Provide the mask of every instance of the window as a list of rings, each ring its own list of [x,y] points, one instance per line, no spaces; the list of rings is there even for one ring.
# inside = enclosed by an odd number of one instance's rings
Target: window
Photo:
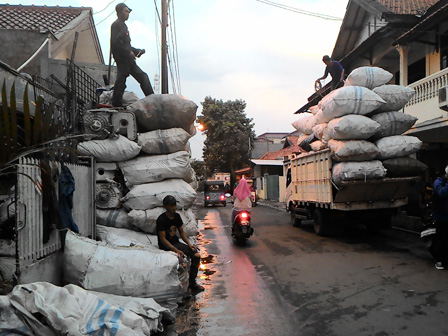
[[[448,31],[446,32],[441,34],[440,37],[440,45],[441,69],[444,69],[448,67]]]
[[[408,84],[414,83],[415,82],[425,77],[426,77],[426,59],[425,57],[408,66]]]

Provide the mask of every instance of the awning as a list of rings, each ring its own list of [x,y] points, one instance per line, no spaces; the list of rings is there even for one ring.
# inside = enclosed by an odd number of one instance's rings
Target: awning
[[[256,165],[271,166],[283,166],[283,160],[265,160],[253,159],[250,161]]]
[[[425,143],[448,143],[448,116],[443,118],[437,118],[426,121],[415,125],[415,126],[405,133],[405,135],[415,136]]]

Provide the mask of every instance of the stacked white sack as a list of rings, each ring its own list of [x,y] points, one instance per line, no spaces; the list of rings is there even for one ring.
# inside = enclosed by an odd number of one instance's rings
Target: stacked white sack
[[[161,207],[151,209],[145,210],[134,210],[130,211],[128,215],[130,224],[134,226],[144,232],[152,234],[156,234],[156,221],[159,216],[166,210]],[[177,211],[181,217],[183,224],[183,230],[187,236],[196,236],[199,232],[198,233],[197,219],[192,209],[182,210],[177,210]]]
[[[382,105],[387,103],[382,98],[372,91],[364,87],[356,86],[348,86],[333,91],[319,102],[321,110],[316,114],[317,124],[328,122],[333,119],[336,118],[351,114],[360,115],[366,115],[377,109]]]
[[[187,182],[179,179],[172,179],[159,182],[137,185],[133,186],[127,195],[121,200],[124,202],[124,206],[128,209],[141,210],[145,210],[163,206],[162,202],[164,197],[171,195],[175,197],[177,201],[177,205],[178,209],[188,209],[193,205],[197,197],[196,192]]]
[[[137,228],[133,227],[129,220],[128,214],[125,210],[121,209],[110,209],[108,210],[96,209],[96,224],[101,225],[117,228],[135,229]]]
[[[138,136],[138,142],[142,148],[142,152],[149,154],[168,154],[180,151],[186,150],[189,144],[188,141],[191,137],[191,134],[181,128],[172,128],[165,130],[157,130],[144,133],[140,133]]]
[[[379,95],[382,99],[386,101],[386,104],[378,108],[374,113],[393,111],[397,111],[403,108],[409,101],[415,93],[414,89],[409,87],[398,85],[383,85],[373,89],[373,93],[374,92]]]
[[[119,166],[123,173],[127,185],[129,186],[148,183],[159,182],[169,179],[181,179],[189,183],[193,182],[192,178],[194,175],[190,163],[190,157],[188,153],[184,151],[172,153],[173,154],[146,156],[140,157],[127,161],[118,163]]]
[[[393,77],[391,73],[381,68],[377,67],[372,67],[366,66],[364,67],[360,67],[355,69],[350,73],[345,82],[345,86],[361,86],[369,89],[373,89],[377,87],[385,84],[389,82]]]
[[[117,295],[140,297],[152,297],[156,299],[179,298],[182,294],[182,288],[178,273],[179,259],[174,253],[152,252],[136,247],[123,247],[95,241],[75,234],[69,231],[66,237],[64,253],[64,277],[66,282],[78,285],[86,289]]]
[[[81,155],[86,155],[95,157],[100,162],[114,162],[130,160],[138,155],[141,150],[141,146],[125,137],[121,135],[119,135],[112,138],[101,140],[92,140],[79,143],[77,148]]]

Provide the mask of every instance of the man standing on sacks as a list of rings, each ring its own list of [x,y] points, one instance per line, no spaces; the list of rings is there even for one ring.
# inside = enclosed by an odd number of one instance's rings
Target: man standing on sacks
[[[145,96],[148,96],[154,93],[148,75],[140,69],[136,63],[136,59],[146,52],[144,49],[137,49],[132,47],[130,43],[131,41],[128,29],[124,21],[128,20],[130,13],[132,10],[123,3],[116,4],[116,11],[118,18],[111,26],[111,51],[116,62],[118,73],[113,92],[112,103],[114,107],[122,107],[122,99],[124,91],[126,87],[126,80],[129,75],[131,75],[138,81]]]
[[[159,248],[166,251],[172,251],[178,254],[179,257],[184,258],[186,256],[190,258],[191,262],[189,273],[189,289],[194,293],[198,293],[204,290],[205,288],[196,283],[196,279],[198,272],[200,261],[199,249],[191,244],[183,229],[183,223],[181,217],[176,211],[176,204],[177,202],[174,196],[168,195],[162,201],[166,212],[160,215],[156,221],[158,242]],[[181,243],[176,235],[178,230],[180,235],[185,244]]]

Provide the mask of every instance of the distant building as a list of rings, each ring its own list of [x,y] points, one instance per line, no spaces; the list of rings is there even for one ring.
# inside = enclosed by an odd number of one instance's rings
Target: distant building
[[[264,154],[268,152],[277,151],[283,148],[284,142],[284,138],[291,133],[280,132],[278,133],[271,132],[267,132],[269,133],[264,133],[256,137],[254,145],[251,154],[251,159],[257,159],[264,155]]]
[[[107,74],[107,68],[104,64],[104,60],[93,18],[92,8],[80,7],[38,6],[28,6],[4,4],[0,6],[0,45],[9,46],[2,49],[0,60],[19,72],[45,79],[50,80],[52,74],[64,84],[66,83],[66,60],[70,59],[78,65],[99,83],[103,83],[103,75]],[[115,77],[115,71],[111,72]]]

